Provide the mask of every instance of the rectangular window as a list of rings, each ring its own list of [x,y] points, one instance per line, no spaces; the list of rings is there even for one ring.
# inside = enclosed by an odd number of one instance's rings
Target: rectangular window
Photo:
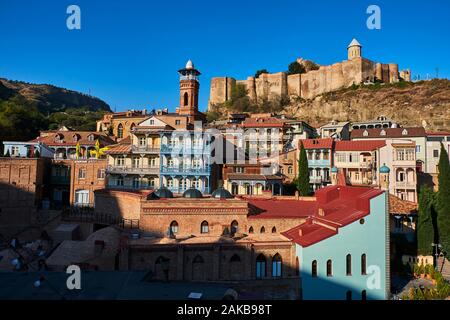
[[[421,151],[421,146],[420,145],[416,145],[416,153],[420,153]]]
[[[235,167],[234,170],[235,173],[244,173],[244,168],[242,167]]]
[[[178,125],[182,124],[181,123],[181,120],[175,120],[175,124]]]
[[[439,150],[433,150],[433,157],[435,158],[439,158]]]
[[[139,168],[140,166],[141,160],[140,162],[141,158],[139,157],[133,157],[132,162],[133,169],[134,168]]]
[[[125,158],[124,156],[120,156],[116,158],[116,166],[124,166],[125,164]]]
[[[139,146],[142,146],[140,147],[146,146],[146,137],[140,137],[139,140]]]
[[[12,146],[11,149],[11,156],[19,156],[19,147],[17,146]]]
[[[81,179],[85,179],[86,177],[86,169],[84,168],[80,168],[78,174],[78,178]]]
[[[105,179],[105,169],[98,169],[97,173],[97,177],[100,181],[101,180]]]

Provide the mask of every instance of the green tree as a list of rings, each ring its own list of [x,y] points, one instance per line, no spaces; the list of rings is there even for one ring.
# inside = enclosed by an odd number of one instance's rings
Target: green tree
[[[305,73],[305,69],[304,66],[296,61],[291,63],[290,63],[288,67],[288,71],[286,73],[289,75],[296,74],[300,74]]]
[[[432,190],[429,186],[425,185],[421,187],[419,195],[419,204],[417,228],[417,242],[418,254],[423,255],[433,255],[433,249],[431,244],[434,242],[434,230],[433,223],[432,212],[434,208],[434,194]]]
[[[310,193],[310,188],[309,173],[308,162],[305,147],[304,149],[303,143],[301,143],[300,148],[300,153],[298,163],[299,168],[298,172],[297,183],[297,189],[299,192],[301,196],[308,196]]]
[[[439,172],[438,177],[439,189],[437,193],[436,201],[436,205],[438,214],[437,221],[438,221],[439,239],[447,256],[447,258],[450,253],[450,168],[448,154],[443,145],[441,143],[441,148],[440,157],[438,165]]]
[[[257,78],[262,74],[268,74],[269,72],[265,69],[259,69],[261,70],[257,70],[257,72],[255,74],[255,78]]]

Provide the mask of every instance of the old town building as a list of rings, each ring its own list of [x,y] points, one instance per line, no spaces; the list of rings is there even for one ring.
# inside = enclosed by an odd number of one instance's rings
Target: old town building
[[[300,142],[305,149],[307,155],[309,172],[309,179],[312,190],[316,190],[325,186],[329,185],[331,181],[330,178],[330,171],[332,167],[333,159],[333,152],[334,140],[331,138],[324,138],[320,139],[311,139],[301,140]],[[300,144],[298,149],[300,151]]]
[[[96,190],[96,215],[108,214],[120,219],[137,220],[138,229],[124,240],[120,254],[120,270],[149,270],[149,277],[155,279],[201,281],[221,281],[246,280],[239,285],[254,287],[264,285],[275,291],[279,288],[295,292],[295,296],[309,299],[320,293],[323,299],[347,299],[349,290],[353,292],[353,299],[382,299],[387,297],[389,289],[388,269],[387,265],[386,204],[385,193],[374,189],[336,186],[320,189],[313,198],[260,196],[234,197],[224,189],[218,189],[209,196],[205,196],[195,189],[189,189],[181,196],[175,196],[166,188],[143,192],[129,192],[114,190]],[[376,264],[380,266],[381,287],[374,291],[369,291],[366,284],[368,268],[357,272],[358,259],[364,256],[364,267]],[[351,275],[339,272],[347,265],[346,257],[349,253],[354,257],[355,273]],[[342,250],[338,251],[330,242],[342,241]],[[378,227],[371,240],[367,241],[367,232],[371,232]],[[317,266],[316,276],[310,267],[315,261]],[[330,289],[323,291],[316,288],[328,284]],[[318,246],[327,249],[317,250]],[[366,295],[360,296],[365,289]],[[352,249],[346,244],[352,243]]]

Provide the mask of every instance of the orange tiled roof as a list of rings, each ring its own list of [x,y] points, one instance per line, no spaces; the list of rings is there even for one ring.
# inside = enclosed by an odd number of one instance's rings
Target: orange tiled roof
[[[31,142],[42,142],[47,145],[52,147],[65,146],[75,146],[79,143],[81,145],[88,145],[95,146],[97,140],[99,140],[101,147],[109,145],[116,143],[112,139],[105,134],[100,132],[90,131],[63,131],[53,130],[51,131],[42,131],[39,137],[38,137]],[[91,141],[87,138],[93,134],[93,138]],[[55,140],[56,136],[59,136],[59,141]]]
[[[418,207],[417,203],[411,202],[412,201],[403,200],[394,195],[390,194],[389,195],[389,208],[390,214],[402,214],[406,215],[410,214],[417,213]]]

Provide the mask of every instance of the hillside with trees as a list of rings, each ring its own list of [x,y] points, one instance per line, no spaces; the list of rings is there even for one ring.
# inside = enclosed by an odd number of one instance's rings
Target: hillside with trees
[[[10,140],[26,141],[34,138],[38,136],[40,130],[56,129],[63,125],[79,130],[96,130],[96,121],[102,118],[105,113],[110,111],[110,106],[100,99],[77,92],[49,85],[42,85],[30,84],[23,82],[0,79],[0,142]]]

